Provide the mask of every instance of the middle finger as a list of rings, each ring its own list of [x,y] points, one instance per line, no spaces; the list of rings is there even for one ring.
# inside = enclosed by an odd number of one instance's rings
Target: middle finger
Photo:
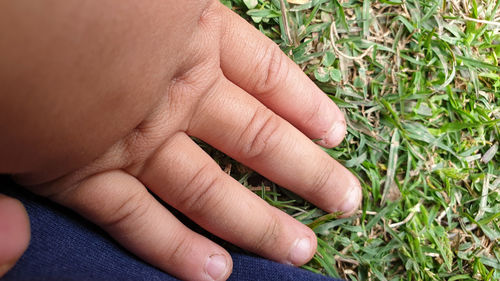
[[[317,145],[289,123],[267,108],[257,100],[225,78],[220,78],[205,96],[191,121],[187,133],[201,139],[237,160],[250,167],[276,183],[295,192],[324,210],[331,212],[342,211],[346,217],[356,211],[361,199],[361,189],[358,181],[349,171],[323,151]]]

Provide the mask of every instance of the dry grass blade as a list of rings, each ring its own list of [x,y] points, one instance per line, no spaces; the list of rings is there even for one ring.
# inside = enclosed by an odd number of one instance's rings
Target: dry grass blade
[[[265,182],[271,189],[254,189],[258,195],[306,224],[312,225],[319,237],[318,254],[305,268],[334,277],[356,280],[500,280],[500,157],[498,145],[500,136],[500,0],[316,0],[292,7],[293,17],[282,18],[285,0],[259,0],[257,7],[247,12],[239,0],[228,0],[236,11],[247,13],[257,28],[277,43],[317,84],[345,112],[349,131],[340,147],[324,150],[349,168],[362,181],[364,198],[362,209],[353,218],[337,219],[331,217],[287,191]],[[295,46],[290,43],[290,26],[300,34]]]

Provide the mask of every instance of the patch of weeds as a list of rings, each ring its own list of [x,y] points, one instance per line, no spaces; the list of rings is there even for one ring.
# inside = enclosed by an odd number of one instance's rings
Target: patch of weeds
[[[335,215],[328,215],[294,195],[266,180],[251,184],[247,180],[253,172],[245,169],[235,177],[270,203],[313,227],[319,238],[318,250],[313,260],[304,268],[327,275],[355,280],[500,280],[500,173],[498,148],[500,140],[500,1],[486,0],[459,1],[429,0],[314,0],[304,5],[288,5],[286,27],[279,0],[222,0],[225,4],[240,14],[278,44],[343,111],[348,119],[348,134],[340,147],[324,150],[349,168],[362,181],[364,201],[360,212],[351,218],[337,219]]]

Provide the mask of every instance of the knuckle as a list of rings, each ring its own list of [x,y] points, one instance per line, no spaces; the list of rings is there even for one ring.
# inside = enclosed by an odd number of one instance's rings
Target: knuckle
[[[257,238],[254,243],[256,243],[251,247],[257,252],[265,252],[270,250],[268,249],[275,249],[278,244],[280,240],[280,236],[282,232],[281,227],[281,222],[276,215],[271,215],[266,223],[265,229],[260,234]]]
[[[312,183],[309,190],[309,193],[320,198],[323,198],[323,195],[326,194],[327,190],[331,186],[328,186],[328,183],[335,173],[335,168],[334,164],[330,163],[324,165],[322,165],[320,170],[319,168],[313,178]]]
[[[172,264],[182,266],[185,262],[186,258],[189,258],[189,253],[193,250],[191,241],[190,236],[181,236],[183,237],[176,236],[179,238],[173,243],[169,243],[166,250],[163,256],[167,260]],[[173,247],[168,247],[168,246],[173,245]]]
[[[318,121],[322,117],[317,113],[321,112],[321,105],[323,105],[319,102],[314,102],[311,107],[306,107],[307,110],[304,113],[304,119],[302,120],[305,120],[304,125],[305,123],[307,128],[313,128],[318,125]],[[323,133],[326,133],[326,129],[325,132]]]
[[[276,91],[287,77],[289,68],[284,55],[277,45],[273,44],[269,44],[269,46],[265,49],[264,54],[260,62],[255,69],[255,75],[251,75],[251,77],[258,78],[254,80],[252,90],[262,98],[268,98],[279,91]]]
[[[183,211],[188,215],[201,216],[209,210],[215,210],[222,199],[221,198],[223,194],[219,192],[221,169],[214,163],[209,163],[199,169],[197,173],[193,175],[190,181],[182,188],[177,196],[177,200],[176,207]]]
[[[110,206],[108,210],[105,213],[110,215],[102,219],[100,224],[106,229],[113,231],[121,231],[132,225],[136,227],[140,225],[140,221],[146,216],[149,210],[149,204],[145,204],[144,202],[147,202],[147,191],[143,190],[139,190],[131,193],[126,196],[124,196],[120,203],[115,205]]]
[[[216,15],[216,7],[217,2],[213,0],[201,0],[203,1],[198,1],[197,6],[201,8],[198,15],[198,24],[203,26],[204,25],[209,25],[214,21],[218,19]]]
[[[242,145],[242,150],[240,154],[247,159],[257,158],[261,158],[265,155],[269,155],[274,149],[280,145],[281,141],[280,126],[281,122],[280,118],[267,108],[261,107],[256,110],[251,120],[248,124],[240,138],[240,142]]]

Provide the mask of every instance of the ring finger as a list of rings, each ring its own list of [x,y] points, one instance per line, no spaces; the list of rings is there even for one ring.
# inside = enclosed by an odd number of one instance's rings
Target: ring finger
[[[147,161],[137,177],[166,202],[186,215],[201,226],[212,233],[230,242],[248,250],[277,261],[297,265],[301,265],[311,259],[316,247],[316,239],[314,233],[308,228],[284,213],[269,205],[255,194],[244,188],[235,180],[223,172],[217,164],[197,145],[185,133],[178,133],[173,136]]]

